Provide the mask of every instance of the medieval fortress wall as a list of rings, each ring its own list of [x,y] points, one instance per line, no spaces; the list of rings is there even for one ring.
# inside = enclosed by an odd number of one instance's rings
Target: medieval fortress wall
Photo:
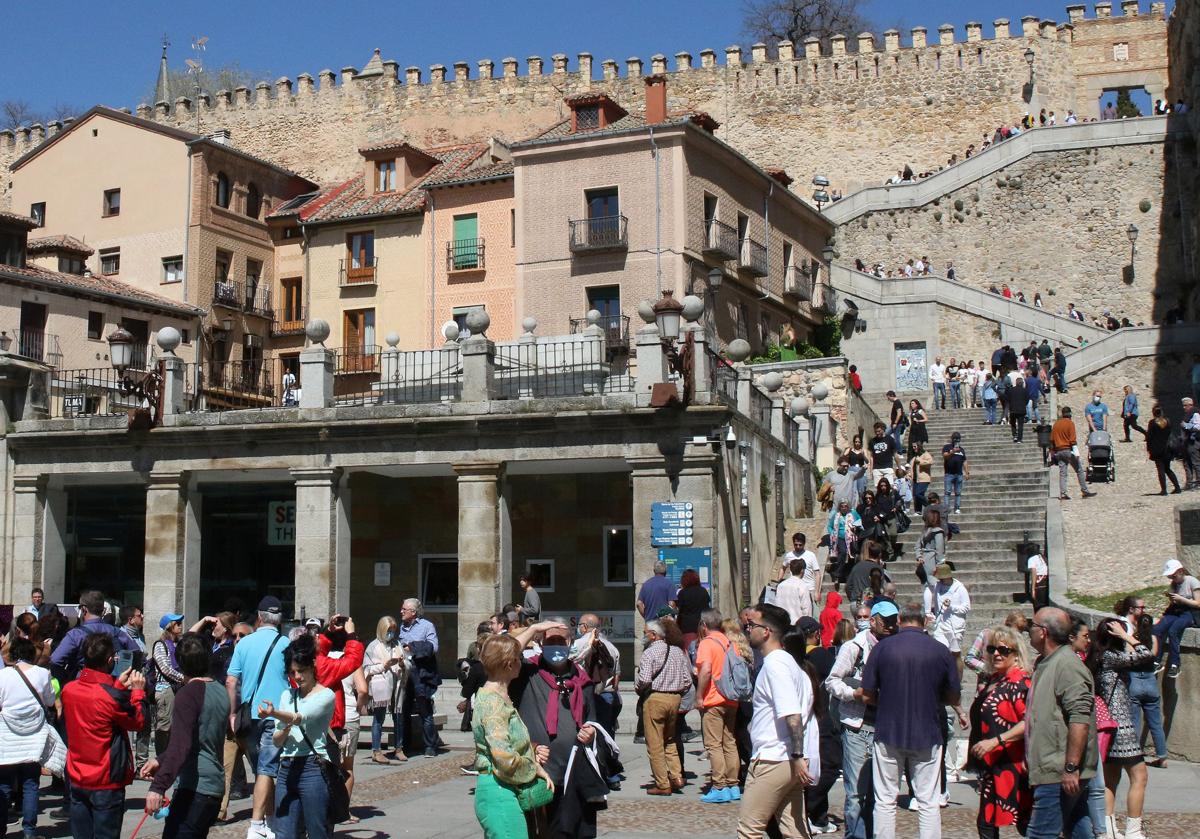
[[[782,166],[803,185],[819,172],[844,192],[881,182],[907,163],[918,171],[935,168],[997,128],[1043,106],[1064,119],[1068,109],[1094,116],[1101,83],[1111,71],[1148,74],[1147,90],[1162,90],[1166,73],[1166,19],[1162,1],[1140,10],[1137,0],[1124,0],[1116,17],[1109,2],[1099,2],[1090,16],[1082,5],[1068,7],[1067,23],[1025,17],[1014,28],[1003,18],[992,23],[992,38],[984,38],[982,23],[967,23],[964,38],[948,24],[931,33],[924,27],[913,27],[905,46],[898,31],[834,37],[824,50],[814,38],[803,44],[754,45],[746,55],[740,48],[675,53],[672,67],[665,55],[595,63],[590,53],[578,54],[573,65],[565,55],[526,58],[524,74],[516,58],[431,66],[427,74],[377,54],[361,69],[350,67],[264,82],[193,101],[186,97],[136,108],[137,115],[200,132],[228,129],[236,146],[293,169],[322,183],[330,183],[355,171],[358,148],[373,141],[403,137],[421,146],[498,137],[514,141],[537,133],[563,116],[562,97],[585,90],[603,91],[634,111],[644,106],[644,73],[667,73],[670,108],[704,110],[723,123],[718,135],[762,165]],[[0,132],[0,164],[5,166],[63,128],[56,124]],[[0,179],[0,207],[7,203],[8,179]],[[1032,79],[1024,52],[1033,49]]]

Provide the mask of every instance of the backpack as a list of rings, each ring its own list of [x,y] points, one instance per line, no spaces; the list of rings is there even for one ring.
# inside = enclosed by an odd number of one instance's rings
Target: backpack
[[[721,675],[716,680],[717,691],[728,700],[741,702],[751,700],[753,693],[753,681],[750,674],[749,666],[737,651],[732,642],[728,642],[725,651],[724,663]]]

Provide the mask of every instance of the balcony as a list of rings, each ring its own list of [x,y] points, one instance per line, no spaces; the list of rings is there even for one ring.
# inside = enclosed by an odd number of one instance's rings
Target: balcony
[[[767,248],[762,244],[748,237],[740,241],[739,266],[740,270],[752,276],[765,277],[768,273],[768,255]]]
[[[44,363],[54,367],[61,367],[62,357],[58,336],[40,330],[20,329],[13,330],[16,334],[16,345],[14,354],[27,359]],[[12,338],[5,329],[4,338],[10,342]]]
[[[350,260],[339,260],[339,286],[348,287],[374,285],[377,281],[376,277],[378,262],[378,257],[372,257],[365,266],[361,263],[357,266],[350,264]]]
[[[838,295],[835,289],[827,283],[821,283],[816,286],[818,292],[816,302],[819,311],[826,316],[836,316],[838,309]]]
[[[485,270],[485,244],[482,238],[447,241],[446,249],[447,271],[450,274],[461,272],[480,271]]]
[[[247,284],[244,295],[242,299],[244,311],[249,314],[270,319],[274,318],[274,313],[271,301],[271,288],[256,282],[252,284]]]
[[[737,229],[716,219],[712,218],[705,221],[705,244],[703,249],[704,253],[717,256],[724,260],[733,260],[739,258],[740,252]]]
[[[584,253],[623,250],[628,248],[627,227],[627,218],[623,215],[618,215],[569,220],[570,234],[570,249],[572,253]]]
[[[786,268],[784,293],[803,301],[811,300],[813,290],[812,279],[802,267],[794,265],[790,265]]]
[[[337,349],[335,373],[339,375],[373,373],[377,373],[380,368],[380,358],[382,351],[382,347],[377,345],[364,345],[366,346],[345,347]]]
[[[609,316],[602,316],[597,325],[604,330],[606,345],[610,350],[619,347],[627,348],[629,341],[629,331],[630,317],[623,315],[613,315]],[[570,334],[580,334],[589,325],[586,317],[570,318]]]
[[[218,278],[214,283],[213,304],[219,306],[236,310],[241,310],[243,302],[239,284],[231,280]]]
[[[276,312],[271,325],[271,337],[279,337],[304,334],[307,320],[305,307],[293,307],[290,311]]]

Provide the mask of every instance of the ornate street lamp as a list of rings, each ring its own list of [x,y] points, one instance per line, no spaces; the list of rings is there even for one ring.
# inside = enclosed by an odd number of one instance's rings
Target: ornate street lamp
[[[1136,243],[1139,233],[1137,226],[1131,223],[1127,228],[1126,231],[1127,236],[1131,245],[1131,262],[1136,253]]]
[[[722,269],[715,267],[708,272],[707,277],[709,291],[714,297],[718,293],[722,285],[724,274]]]
[[[1025,61],[1029,67],[1030,71],[1030,82],[1032,85],[1034,78],[1034,72],[1033,68],[1035,59],[1035,52],[1031,47],[1027,47],[1023,54]]]
[[[162,402],[165,373],[162,360],[158,362],[153,369],[136,380],[128,370],[132,366],[135,344],[135,337],[123,328],[119,327],[106,338],[110,346],[110,361],[120,377],[116,384],[118,390],[123,396],[136,398],[138,406],[128,413],[128,429],[133,430],[147,430],[160,424],[162,420]],[[164,327],[159,333],[159,346],[170,354],[179,342],[179,333],[171,327]]]
[[[828,178],[819,174],[812,179],[812,183],[815,188],[812,197],[817,206],[819,213],[823,204],[830,202],[830,197],[827,191],[829,184]]]
[[[672,291],[668,289],[662,291],[662,298],[654,304],[653,309],[659,333],[664,342],[673,342],[678,339],[680,332],[680,322],[684,307],[680,302],[674,299]]]

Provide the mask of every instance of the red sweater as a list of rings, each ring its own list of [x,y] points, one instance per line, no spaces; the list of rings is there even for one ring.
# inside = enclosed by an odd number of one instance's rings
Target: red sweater
[[[62,694],[68,742],[67,771],[72,785],[86,790],[107,790],[122,789],[134,779],[134,769],[129,739],[125,732],[141,730],[145,719],[143,709],[145,695],[143,690],[127,690],[107,672],[84,668],[77,679],[63,687]]]
[[[341,681],[356,670],[362,667],[364,656],[364,645],[355,638],[348,638],[344,646],[343,655],[339,658],[331,658],[327,656],[333,644],[323,633],[317,636],[316,678],[318,682],[334,692],[335,708],[329,727],[338,732],[345,727],[345,693]]]

